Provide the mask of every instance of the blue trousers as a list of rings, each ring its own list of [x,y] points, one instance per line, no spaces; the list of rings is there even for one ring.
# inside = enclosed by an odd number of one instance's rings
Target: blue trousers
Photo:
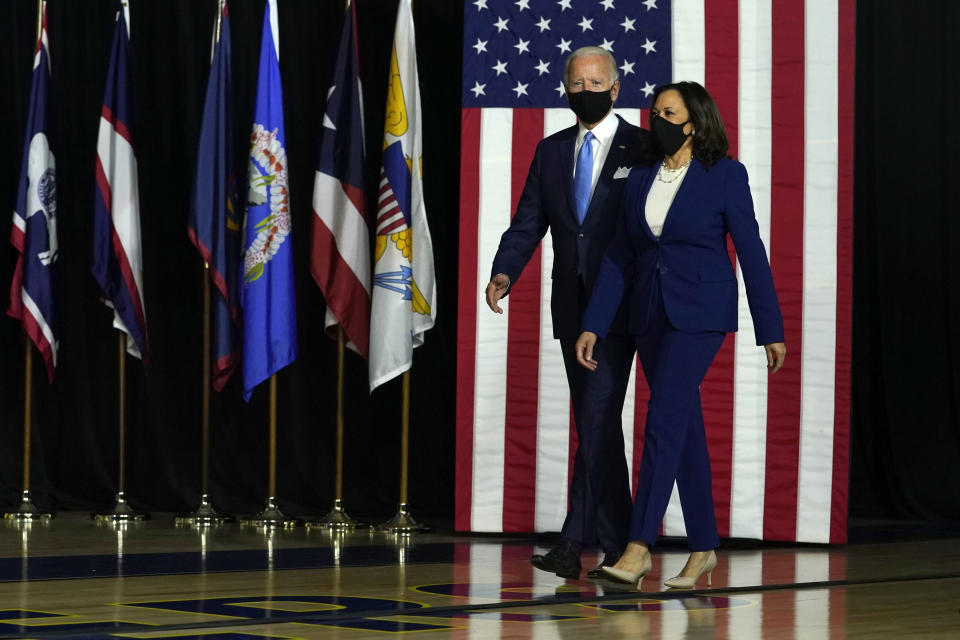
[[[643,452],[638,472],[638,482],[628,539],[654,545],[676,480],[690,549],[694,551],[710,550],[719,546],[712,492],[711,473],[703,419],[699,386],[723,342],[725,334],[721,332],[681,332],[670,325],[660,296],[656,295],[650,306],[649,324],[643,335],[637,336],[637,348],[650,391]]]
[[[636,350],[633,337],[623,334],[609,334],[606,340],[598,341],[594,353],[599,367],[592,373],[575,362],[574,339],[561,339],[560,344],[570,389],[578,440],[569,492],[569,510],[560,534],[565,540],[583,545],[599,545],[607,554],[620,554],[626,545],[631,506],[629,475],[625,457],[621,420],[625,394]]]

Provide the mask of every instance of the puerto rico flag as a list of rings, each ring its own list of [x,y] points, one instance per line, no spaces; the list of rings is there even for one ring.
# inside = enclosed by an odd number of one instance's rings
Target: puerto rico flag
[[[127,352],[147,363],[149,358],[143,288],[137,163],[132,132],[131,86],[129,72],[128,37],[128,18],[124,11],[118,13],[108,69],[97,143],[93,254],[92,272],[104,295],[104,302],[114,310],[113,326],[127,334]]]
[[[9,316],[20,319],[24,330],[43,357],[49,381],[53,380],[57,359],[57,342],[54,320],[54,271],[57,260],[57,243],[55,159],[46,134],[47,106],[47,88],[50,76],[50,61],[46,23],[46,2],[42,9],[42,31],[36,45],[22,163],[11,232],[11,241],[18,253],[10,294]]]
[[[212,385],[217,391],[222,390],[239,363],[240,317],[237,288],[239,274],[240,236],[241,219],[238,207],[237,186],[232,142],[233,124],[230,100],[231,71],[230,60],[231,38],[227,3],[223,1],[208,82],[199,138],[194,187],[188,223],[188,236],[207,265],[209,277],[216,291],[211,304],[211,339]]]
[[[549,234],[513,288],[503,316],[491,313],[481,299],[501,234],[508,227],[538,140],[576,123],[562,92],[563,60],[572,50],[589,45],[605,47],[615,57],[622,85],[615,110],[632,123],[645,125],[653,89],[669,81],[694,80],[704,85],[717,101],[731,145],[729,152],[747,167],[760,231],[769,256],[784,317],[788,355],[785,370],[769,378],[763,351],[754,345],[753,327],[741,281],[738,333],[729,335],[701,387],[720,536],[807,542],[843,542],[846,538],[849,438],[854,0],[594,0],[464,0],[458,354],[456,527],[463,531],[559,531],[566,511],[568,482],[576,443],[562,358],[550,324],[550,281],[553,252]],[[634,479],[641,454],[648,393],[641,369],[636,367],[622,415],[627,461]],[[676,491],[665,516],[663,533],[683,537],[685,531]]]
[[[329,89],[321,136],[319,157],[314,186],[310,265],[311,274],[323,292],[327,305],[325,328],[329,331],[338,324],[343,327],[349,346],[366,359],[369,354],[370,309],[370,232],[366,216],[363,174],[364,169],[363,118],[358,63],[355,6],[351,2],[344,20],[332,85]]]

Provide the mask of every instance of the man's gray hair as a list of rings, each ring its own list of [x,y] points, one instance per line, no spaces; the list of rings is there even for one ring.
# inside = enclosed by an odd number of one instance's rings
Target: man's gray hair
[[[595,46],[585,46],[574,51],[565,59],[564,76],[564,84],[567,84],[569,79],[569,71],[572,61],[576,58],[582,56],[591,56],[595,55],[603,57],[607,60],[610,68],[611,85],[619,80],[618,68],[616,64],[615,59],[610,52],[601,47]]]

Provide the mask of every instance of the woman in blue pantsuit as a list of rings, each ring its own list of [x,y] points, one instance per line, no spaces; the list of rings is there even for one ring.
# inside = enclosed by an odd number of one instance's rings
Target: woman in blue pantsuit
[[[650,555],[675,481],[678,487],[691,554],[682,573],[664,582],[668,587],[692,587],[716,566],[715,548],[719,545],[712,494],[710,467],[698,388],[727,333],[737,330],[737,278],[729,257],[726,238],[728,232],[735,246],[746,288],[757,344],[765,347],[769,372],[776,373],[784,362],[783,324],[767,256],[756,222],[745,167],[726,156],[729,144],[715,103],[703,87],[690,81],[658,87],[650,113],[651,133],[664,159],[650,167],[633,167],[625,187],[618,231],[606,253],[583,322],[583,332],[575,345],[579,363],[590,370],[595,369],[594,346],[604,337],[625,295],[629,330],[636,338],[641,363],[650,388],[650,399],[627,549],[613,567],[603,567],[610,578],[639,585],[651,566]]]

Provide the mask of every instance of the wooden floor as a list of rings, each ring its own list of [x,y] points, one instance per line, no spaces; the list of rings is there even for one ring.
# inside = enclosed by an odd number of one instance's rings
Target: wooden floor
[[[62,514],[48,524],[0,526],[0,638],[379,638],[398,633],[430,639],[699,638],[960,638],[960,539],[823,546],[765,546],[725,545],[711,587],[691,592],[663,591],[662,579],[680,571],[687,553],[679,546],[662,547],[640,594],[603,580],[566,580],[533,569],[527,560],[537,547],[524,539],[425,534],[404,538],[361,530],[341,537],[303,528],[269,531],[232,525],[203,529],[175,527],[171,518],[158,518],[141,525],[100,526],[78,514]],[[584,556],[585,566],[591,567],[596,557]]]

